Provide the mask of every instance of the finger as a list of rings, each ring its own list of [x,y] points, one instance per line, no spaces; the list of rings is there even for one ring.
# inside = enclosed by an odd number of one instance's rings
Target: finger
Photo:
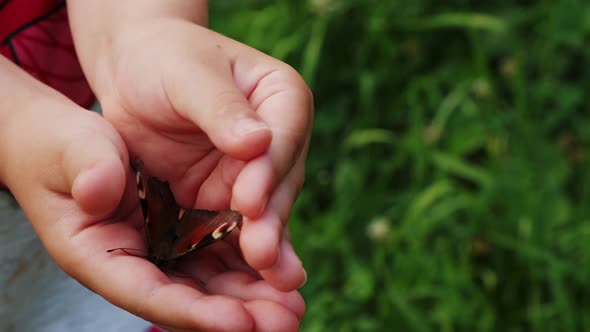
[[[282,331],[287,332],[292,331],[294,332],[299,330],[299,321],[296,315],[278,303],[270,301],[255,300],[255,301],[246,302],[244,305],[252,315],[257,332],[267,332]]]
[[[164,89],[174,109],[183,117],[191,121],[205,132],[216,147],[233,157],[242,160],[247,160],[265,152],[270,144],[272,133],[268,126],[250,106],[246,98],[233,81],[231,67],[228,62],[212,59],[212,65],[206,67],[190,59],[179,62],[185,66],[181,70],[175,69],[164,82]],[[228,65],[214,65],[221,62]],[[199,76],[199,80],[194,79]]]
[[[231,238],[236,236],[239,240],[239,229],[235,229],[224,241],[218,241],[211,246],[210,252],[216,256],[226,267],[230,271],[240,271],[248,274],[257,279],[261,279],[261,278],[257,271],[248,265],[241,254],[240,249],[233,246],[231,242],[233,242]]]
[[[204,185],[208,182],[211,177],[212,172],[216,172],[219,167],[223,162],[224,158],[223,152],[215,149],[209,152],[197,162],[189,162],[191,165],[181,178],[176,181],[171,181],[170,184],[171,189],[174,194],[178,204],[185,207],[191,207],[210,210],[221,210],[229,207],[229,201],[227,197],[217,201],[208,200],[202,203],[203,196],[206,197],[210,194],[202,195],[195,189],[198,188],[202,189]],[[217,183],[220,187],[209,187],[215,197],[219,197],[215,194],[225,191],[223,182]],[[238,163],[243,163],[243,162],[232,159]]]
[[[235,180],[244,166],[245,162],[234,159],[228,156],[224,156],[219,161],[214,169],[210,172],[208,177],[202,183],[197,194],[195,207],[203,209],[214,210],[221,210],[231,208],[231,201],[233,186]]]
[[[241,229],[240,246],[245,259],[248,264],[258,271],[269,268],[275,264],[278,259],[280,239],[282,234],[283,224],[278,215],[267,209],[258,219],[252,220],[245,218]]]
[[[301,261],[295,252],[290,242],[286,240],[281,241],[279,257],[274,265],[268,269],[259,271],[260,275],[270,284],[282,291],[290,291],[301,287],[307,282],[307,275]]]
[[[243,222],[242,222],[239,227],[233,231],[232,232],[225,240],[225,242],[229,244],[239,256],[241,260],[245,262],[245,258],[242,251],[240,244],[241,234],[242,232]],[[258,273],[256,270],[247,263],[250,268],[251,268]]]
[[[255,220],[245,219],[240,239],[240,245],[246,261],[253,267],[271,284],[275,287],[282,290],[292,290],[298,288],[305,282],[306,274],[289,241],[284,235],[287,231],[283,228],[288,219],[292,207],[303,184],[305,166],[304,161],[304,155],[302,155],[294,168],[275,192],[267,208],[261,217]]]
[[[102,160],[97,162],[94,166],[79,173],[72,186],[72,194],[79,207],[88,213],[93,215],[104,216],[110,214],[117,206],[123,194],[126,172],[121,161],[113,158],[109,160]]]
[[[235,271],[230,271],[220,274],[210,279],[206,284],[206,288],[210,293],[231,296],[245,301],[262,300],[272,301],[280,304],[294,312],[300,320],[305,312],[305,305],[302,297],[297,291],[285,292],[279,291],[273,287],[266,281],[257,279],[246,273]]]
[[[274,170],[271,158],[266,154],[249,162],[242,168],[233,185],[231,206],[234,206],[245,216],[253,219],[258,217],[265,211],[268,200],[272,192],[277,179],[277,175]]]
[[[296,315],[276,302],[256,300],[245,303],[244,305],[249,311],[254,319],[255,331],[259,332],[272,331],[270,332],[281,331],[287,332],[299,330],[299,322]],[[187,332],[190,330],[179,329],[172,327],[159,324],[160,327],[169,332]]]
[[[225,241],[233,247],[236,253],[238,253],[243,260],[243,256],[244,257],[241,250],[239,242],[240,241],[241,233],[241,228],[243,224],[241,223],[235,230],[226,237]]]
[[[296,254],[292,246],[288,240],[281,238],[277,238],[276,234],[282,230],[282,226],[266,221],[258,220],[244,225],[243,229],[241,242],[246,260],[255,268],[262,277],[274,287],[282,291],[292,291],[302,286],[305,282],[307,277],[301,261]],[[259,239],[258,241],[252,241],[253,235]]]
[[[242,235],[240,238],[240,244],[244,256],[247,262],[254,268],[270,283],[277,288],[283,290],[287,291],[295,289],[299,287],[304,283],[306,276],[301,262],[295,253],[288,241],[282,238],[283,228],[284,227],[278,215],[270,212],[265,212],[261,218],[256,220],[252,221],[246,219],[242,228]]]
[[[285,70],[276,71],[263,77],[250,97],[250,102],[260,115],[273,131],[273,136],[270,148],[266,154],[253,161],[248,163],[240,173],[234,185],[234,197],[233,201],[238,209],[247,216],[254,218],[263,210],[270,196],[278,184],[289,171],[304,152],[310,133],[313,114],[313,104],[311,94],[298,74],[292,70]]]
[[[138,312],[141,316],[150,321],[179,329],[193,331],[251,331],[253,323],[249,313],[238,300],[223,296],[197,295],[198,292],[191,288],[177,284],[171,283],[160,288],[155,295],[149,295],[147,303],[143,305],[142,310]],[[157,305],[152,305],[153,301],[158,301]],[[181,305],[186,307],[182,310]]]
[[[275,222],[270,222],[267,220],[258,220],[251,222],[246,222],[243,228],[241,244],[243,248],[245,258],[258,272],[267,282],[277,289],[283,291],[291,291],[300,287],[305,283],[307,276],[302,263],[296,254],[292,246],[288,240],[284,238],[277,238],[277,235],[283,228]]]
[[[62,164],[62,170],[70,185],[72,196],[80,208],[90,214],[97,216],[104,216],[110,214],[118,205],[124,193],[127,178],[128,158],[123,145],[116,133],[108,137],[109,130],[101,133],[90,132],[80,139],[73,139],[68,145],[63,155]]]
[[[12,174],[22,174],[15,183],[29,186],[28,191],[35,187],[66,195],[73,194],[82,209],[95,216],[110,212],[117,206],[125,187],[125,169],[122,165],[126,157],[126,148],[121,138],[111,125],[99,115],[76,107],[71,107],[57,104],[58,111],[37,116],[28,120],[26,124],[17,123],[9,129],[15,131],[30,130],[34,135],[20,135],[15,137],[24,137],[19,143],[10,146],[21,153],[20,163],[13,165]],[[21,189],[8,183],[13,191],[19,193]],[[97,176],[105,175],[103,181],[96,181]],[[60,124],[57,126],[47,126],[48,122]],[[25,191],[21,199],[28,199]],[[77,176],[80,176],[79,182],[75,184]],[[48,105],[49,109],[57,105]],[[35,140],[30,137],[43,138]]]

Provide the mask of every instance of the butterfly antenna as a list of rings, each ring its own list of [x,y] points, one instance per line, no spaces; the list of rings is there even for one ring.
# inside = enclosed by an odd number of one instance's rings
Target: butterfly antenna
[[[147,253],[143,250],[138,249],[134,248],[115,248],[105,251],[108,253],[110,253],[118,250],[122,251],[127,254],[133,256],[140,257],[144,258],[147,257]],[[133,253],[129,251],[134,251],[139,252],[142,254]]]

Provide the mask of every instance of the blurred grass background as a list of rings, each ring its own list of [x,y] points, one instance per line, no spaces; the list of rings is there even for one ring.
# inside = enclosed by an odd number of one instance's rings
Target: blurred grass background
[[[588,113],[590,78],[590,4],[585,1],[518,1],[420,0],[410,1],[330,0],[220,1],[210,1],[212,28],[291,64],[302,74],[316,95],[316,116],[305,186],[291,220],[294,241],[310,277],[302,291],[309,307],[301,331],[590,331],[590,117]]]

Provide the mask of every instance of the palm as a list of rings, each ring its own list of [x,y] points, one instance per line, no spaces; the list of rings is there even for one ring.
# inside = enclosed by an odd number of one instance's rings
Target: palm
[[[140,316],[170,329],[194,326],[196,320],[206,330],[211,328],[209,320],[222,319],[229,313],[235,315],[235,327],[238,331],[249,315],[254,316],[249,307],[263,306],[267,310],[273,310],[276,317],[291,322],[295,327],[303,312],[302,300],[297,292],[285,293],[279,292],[263,280],[243,260],[237,242],[239,230],[235,230],[225,239],[190,254],[161,268],[153,264],[143,257],[147,245],[142,226],[143,222],[137,198],[130,195],[133,190],[127,190],[118,214],[106,220],[92,221],[85,219],[66,221],[73,224],[78,223],[76,235],[67,240],[70,248],[76,248],[76,256],[93,258],[79,261],[83,265],[77,267],[77,279],[94,280],[88,286],[114,303]],[[123,247],[139,249],[136,251],[106,253],[106,249]],[[174,326],[166,325],[171,315],[180,318]],[[92,278],[83,274],[92,273]]]

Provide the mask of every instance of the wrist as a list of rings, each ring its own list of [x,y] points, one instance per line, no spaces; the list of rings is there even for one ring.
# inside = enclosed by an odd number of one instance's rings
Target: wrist
[[[32,139],[36,132],[27,125],[30,121],[39,115],[44,115],[46,110],[42,105],[49,104],[70,107],[74,105],[68,98],[37,80],[0,55],[0,182],[9,185],[11,175],[8,174],[9,164],[15,164],[15,152],[26,148],[18,143]]]
[[[96,95],[100,97],[102,88],[112,85],[111,75],[115,70],[120,57],[125,55],[123,50],[127,50],[130,48],[120,45],[126,43],[139,44],[134,40],[137,35],[142,33],[143,28],[167,20],[179,20],[207,27],[208,23],[208,8],[206,0],[128,0],[124,1],[114,0],[69,0],[68,5],[68,12],[77,54],[86,76]],[[149,42],[149,38],[140,38]]]

